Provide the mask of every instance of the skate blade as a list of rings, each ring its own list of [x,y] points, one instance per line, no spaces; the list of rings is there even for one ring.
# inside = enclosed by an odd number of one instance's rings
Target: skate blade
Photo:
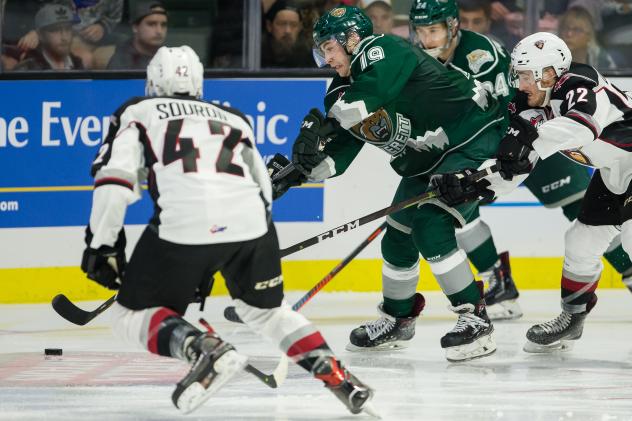
[[[506,300],[499,303],[486,307],[486,309],[488,316],[492,321],[513,320],[519,319],[523,314],[519,304],[516,300]]]
[[[493,354],[496,350],[496,344],[491,334],[481,337],[469,344],[447,348],[445,348],[446,352],[446,359],[450,362],[462,362],[484,357]]]
[[[247,357],[239,354],[235,351],[231,350],[222,355],[215,363],[214,368],[217,373],[210,386],[206,388],[199,382],[193,383],[182,392],[177,401],[177,407],[182,413],[187,414],[198,408],[225,384],[246,366],[248,361]]]
[[[396,351],[408,348],[410,341],[395,341],[371,347],[360,347],[353,344],[349,342],[345,348],[347,351],[354,352],[381,352]]]
[[[382,419],[381,415],[379,414],[375,408],[375,407],[372,402],[368,402],[362,407],[362,411],[371,416],[377,419]]]
[[[546,345],[542,344],[538,344],[529,340],[528,339],[523,347],[523,351],[530,353],[545,353],[564,352],[571,351],[574,346],[574,340],[562,340]]]

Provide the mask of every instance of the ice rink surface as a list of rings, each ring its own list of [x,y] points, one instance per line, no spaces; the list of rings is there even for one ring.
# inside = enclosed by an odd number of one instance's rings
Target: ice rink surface
[[[457,364],[446,362],[439,338],[454,326],[456,317],[448,311],[446,298],[435,292],[426,294],[428,304],[418,321],[416,335],[408,349],[396,352],[351,353],[344,350],[350,330],[363,321],[374,318],[379,294],[351,293],[319,293],[304,309],[305,314],[320,328],[332,347],[357,376],[376,389],[374,404],[384,420],[475,420],[609,421],[632,420],[632,294],[623,289],[598,291],[599,303],[587,319],[583,336],[571,352],[543,355],[528,354],[522,351],[526,331],[532,324],[554,318],[559,312],[559,291],[525,291],[520,298],[525,315],[519,321],[495,323],[496,354],[485,358]],[[367,414],[352,416],[334,396],[297,366],[290,365],[288,378],[280,389],[270,389],[248,374],[238,376],[194,413],[183,416],[173,406],[170,398],[175,383],[187,372],[187,366],[179,361],[153,356],[122,343],[110,333],[107,312],[84,327],[75,326],[58,317],[49,305],[0,305],[0,420],[202,420],[332,420],[371,419]],[[203,315],[225,339],[233,343],[239,351],[251,356],[251,363],[267,373],[273,370],[280,355],[274,348],[246,329],[223,320],[222,311],[229,301],[226,297],[210,298]],[[63,357],[44,357],[44,348],[63,348]],[[186,317],[194,322],[202,314],[192,307]],[[98,302],[78,303],[85,309],[95,309]],[[302,294],[290,293],[287,300],[292,303]]]

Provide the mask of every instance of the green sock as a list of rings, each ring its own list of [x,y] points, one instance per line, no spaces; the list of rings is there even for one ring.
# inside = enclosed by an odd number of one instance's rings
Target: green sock
[[[414,295],[409,298],[405,299],[393,299],[384,297],[383,306],[384,311],[388,314],[395,317],[406,317],[411,314],[415,299],[414,301]]]
[[[604,256],[609,263],[620,273],[623,273],[632,269],[632,262],[630,258],[623,248],[620,243],[616,248],[603,254]]]
[[[471,304],[476,305],[480,302],[481,298],[480,292],[478,287],[474,279],[467,287],[457,293],[446,296],[454,307],[467,303]]]
[[[483,272],[491,269],[498,260],[498,253],[492,237],[491,236],[474,250],[467,252],[467,257],[479,272]]]

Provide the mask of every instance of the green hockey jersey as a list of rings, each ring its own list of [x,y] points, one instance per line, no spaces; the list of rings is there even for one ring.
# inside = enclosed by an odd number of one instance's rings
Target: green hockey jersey
[[[504,112],[515,93],[515,89],[509,87],[509,73],[510,57],[506,50],[496,41],[484,35],[466,30],[460,30],[458,44],[452,56],[446,64],[447,68],[459,71],[479,81],[499,101]]]
[[[371,143],[391,155],[391,165],[397,173],[403,176],[428,175],[440,164],[447,154],[457,151],[467,157],[469,146],[484,132],[503,124],[503,110],[482,85],[462,73],[450,70],[418,48],[412,46],[401,38],[390,35],[375,35],[363,39],[352,55],[350,78],[335,77],[327,92],[325,106],[328,115],[339,121],[341,126],[338,137],[326,146],[325,151],[335,162],[336,176],[344,172],[364,144]],[[496,147],[488,153],[492,158]]]

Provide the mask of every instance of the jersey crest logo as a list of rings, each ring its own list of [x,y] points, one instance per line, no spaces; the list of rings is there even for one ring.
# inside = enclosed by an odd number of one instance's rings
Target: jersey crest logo
[[[466,59],[467,57],[469,67],[474,73],[478,73],[482,67],[485,63],[494,61],[494,57],[492,55],[488,50],[477,49],[467,54]]]
[[[515,103],[513,102],[509,102],[507,108],[508,106],[508,110],[513,114],[515,114],[517,112],[517,108]]]
[[[541,50],[543,49],[544,45],[545,42],[543,40],[539,40],[534,43],[535,47]]]
[[[537,128],[538,127],[544,122],[544,118],[543,115],[539,114],[539,115],[530,118],[530,124],[535,127]]]
[[[381,108],[370,115],[361,122],[351,128],[358,136],[370,143],[378,144],[382,144],[388,141],[391,137],[393,133],[393,124],[389,115],[383,108]]]
[[[345,8],[334,8],[330,13],[330,15],[335,17],[339,17],[343,16],[346,12]]]
[[[593,165],[590,159],[583,153],[579,150],[575,149],[571,150],[563,150],[560,152],[564,154],[564,155],[572,160],[577,162],[583,165],[589,166],[593,166]]]

